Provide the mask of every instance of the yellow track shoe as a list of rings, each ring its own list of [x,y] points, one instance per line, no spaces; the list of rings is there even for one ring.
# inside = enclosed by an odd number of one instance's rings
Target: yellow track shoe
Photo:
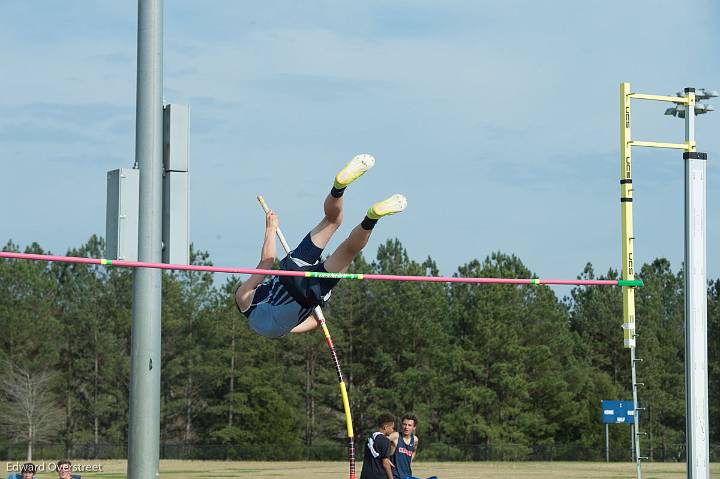
[[[405,210],[407,203],[406,197],[400,194],[395,194],[390,197],[373,205],[368,209],[367,216],[371,219],[378,219],[384,216],[399,213]]]
[[[375,162],[375,158],[371,155],[367,154],[361,154],[356,156],[335,176],[334,187],[337,189],[341,189],[346,187],[361,176],[367,171],[372,168]]]

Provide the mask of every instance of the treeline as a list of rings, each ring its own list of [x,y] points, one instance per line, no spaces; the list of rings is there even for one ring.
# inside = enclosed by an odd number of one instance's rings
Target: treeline
[[[482,454],[468,455],[466,445],[474,445],[476,451],[512,447],[514,457],[530,456],[540,448],[572,447],[566,455],[579,459],[600,458],[605,430],[599,419],[601,399],[631,399],[629,352],[623,348],[621,289],[613,287],[577,287],[562,299],[548,286],[526,286],[342,281],[325,311],[347,381],[359,445],[381,411],[417,413],[424,458],[483,458]],[[210,445],[242,458],[301,458],[308,450],[327,451],[326,457],[341,460],[345,439],[344,417],[333,366],[320,331],[271,341],[253,334],[233,304],[232,293],[241,278],[228,277],[222,285],[206,272],[163,272],[161,442],[202,451]],[[52,443],[61,443],[67,455],[79,455],[77,447],[119,445],[127,443],[132,271],[88,265],[0,260],[0,359],[4,371],[0,394],[1,446]],[[638,379],[646,385],[641,389],[643,446],[658,451],[684,443],[684,374],[683,277],[663,258],[641,267],[639,276],[647,285],[637,291]],[[711,442],[720,443],[720,280],[708,286],[708,305]],[[398,239],[382,245],[371,262],[359,256],[351,268],[353,272],[411,275],[439,275],[434,260],[412,261]],[[458,267],[458,276],[531,277],[533,273],[515,256],[498,252]],[[29,432],[27,421],[18,420],[23,389],[12,385],[33,383],[44,410]],[[66,252],[72,256],[104,257],[104,241],[94,235],[84,246]],[[611,428],[611,442],[629,444],[629,429],[620,426]],[[589,263],[578,277],[617,279],[617,270],[598,277]],[[195,264],[211,264],[209,254],[193,249],[190,260]],[[34,243],[25,252],[46,253]],[[19,247],[9,241],[4,250],[19,251]]]

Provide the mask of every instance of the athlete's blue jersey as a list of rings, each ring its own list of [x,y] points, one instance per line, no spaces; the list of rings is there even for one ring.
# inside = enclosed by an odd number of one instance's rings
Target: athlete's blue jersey
[[[393,474],[395,479],[403,479],[409,476],[412,476],[411,463],[413,454],[415,450],[416,443],[414,434],[412,435],[409,443],[406,443],[402,434],[399,434],[398,443],[392,460],[395,467],[393,469]]]

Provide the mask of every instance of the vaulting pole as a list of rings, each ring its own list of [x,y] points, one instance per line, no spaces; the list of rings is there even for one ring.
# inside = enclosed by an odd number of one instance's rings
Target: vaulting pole
[[[338,379],[346,420],[348,443],[349,471],[349,479],[355,479],[356,475],[355,460],[355,453],[354,436],[350,406],[346,386],[336,351],[331,337],[321,308],[318,306],[314,308],[314,313],[321,327],[332,357]],[[277,228],[277,236],[281,243],[287,255],[290,251],[289,246],[279,227]],[[258,196],[257,198],[266,215],[270,210],[262,196]]]

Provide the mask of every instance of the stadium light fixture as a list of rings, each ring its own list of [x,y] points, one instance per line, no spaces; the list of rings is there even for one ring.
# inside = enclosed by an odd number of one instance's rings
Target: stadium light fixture
[[[695,96],[696,100],[708,100],[720,96],[720,94],[717,90],[697,89],[695,91]],[[686,105],[682,104],[676,104],[676,106],[665,109],[665,115],[674,116],[682,119],[685,118],[686,112]],[[696,103],[694,109],[696,115],[704,114],[716,110],[712,106],[706,103]],[[677,97],[685,96],[685,92],[677,92]]]

